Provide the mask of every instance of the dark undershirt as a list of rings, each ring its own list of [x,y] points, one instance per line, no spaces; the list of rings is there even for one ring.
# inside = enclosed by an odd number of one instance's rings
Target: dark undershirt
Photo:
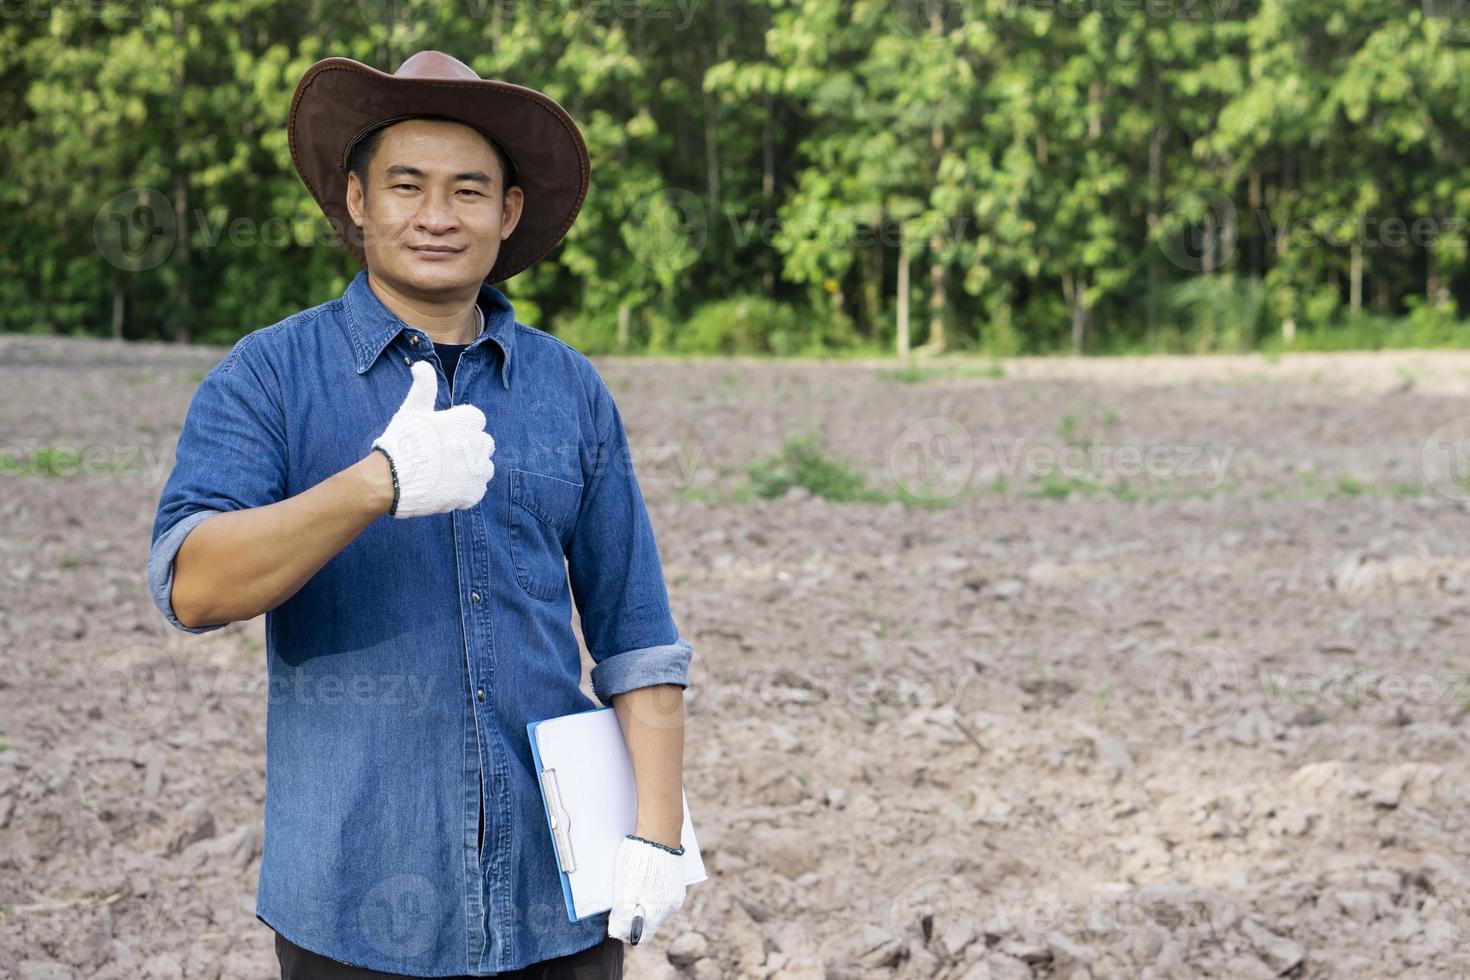
[[[467,348],[468,344],[449,344],[435,342],[434,346],[437,354],[444,366],[447,379],[452,387],[455,370],[461,354]]]

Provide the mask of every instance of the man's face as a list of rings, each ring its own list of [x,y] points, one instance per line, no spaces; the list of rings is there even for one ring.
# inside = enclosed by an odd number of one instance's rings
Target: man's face
[[[369,164],[365,189],[355,173],[348,176],[347,204],[352,219],[363,228],[367,264],[375,275],[406,291],[431,294],[477,292],[498,256],[501,242],[511,234],[520,216],[524,196],[518,186],[506,194],[499,160],[485,138],[469,126],[446,120],[412,119],[387,126]]]

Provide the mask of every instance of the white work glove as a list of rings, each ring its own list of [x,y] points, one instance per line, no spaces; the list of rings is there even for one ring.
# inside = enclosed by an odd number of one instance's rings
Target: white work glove
[[[625,836],[616,851],[613,902],[608,921],[608,935],[630,943],[630,929],[634,915],[641,915],[644,920],[638,944],[647,944],[664,920],[681,906],[686,894],[684,857],[641,840]]]
[[[482,498],[495,469],[490,457],[496,447],[492,436],[484,430],[487,418],[477,406],[463,404],[436,411],[437,376],[433,363],[420,359],[411,367],[412,383],[406,398],[381,435],[372,443],[372,447],[387,453],[397,482],[398,504],[390,513],[398,519],[441,513],[475,505]]]

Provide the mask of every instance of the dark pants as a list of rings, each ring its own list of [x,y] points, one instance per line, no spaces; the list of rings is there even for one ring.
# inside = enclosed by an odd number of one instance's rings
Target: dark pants
[[[563,956],[530,964],[520,969],[494,975],[517,980],[621,980],[623,972],[624,941],[610,936],[587,949]],[[281,980],[385,980],[404,976],[345,964],[297,946],[277,933],[275,942],[277,956],[281,966]],[[473,980],[466,976],[457,980]]]

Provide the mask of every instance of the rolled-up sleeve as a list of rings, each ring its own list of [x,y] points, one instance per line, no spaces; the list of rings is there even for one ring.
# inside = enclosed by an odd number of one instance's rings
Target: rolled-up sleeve
[[[267,366],[249,350],[255,335],[247,335],[208,373],[192,397],[177,444],[175,462],[159,499],[147,562],[148,585],[155,604],[171,625],[188,633],[203,633],[222,628],[224,623],[192,627],[180,623],[172,606],[174,560],[188,533],[202,521],[218,513],[261,506],[283,499],[286,485],[285,433],[278,390]]]
[[[615,402],[600,377],[595,375],[593,406],[599,440],[584,463],[584,489],[577,519],[567,547],[569,579],[580,617],[583,636],[595,665],[591,673],[593,692],[605,707],[616,694],[651,685],[672,684],[687,688],[693,645],[680,636],[672,617],[657,544],[635,472],[623,423]]]

